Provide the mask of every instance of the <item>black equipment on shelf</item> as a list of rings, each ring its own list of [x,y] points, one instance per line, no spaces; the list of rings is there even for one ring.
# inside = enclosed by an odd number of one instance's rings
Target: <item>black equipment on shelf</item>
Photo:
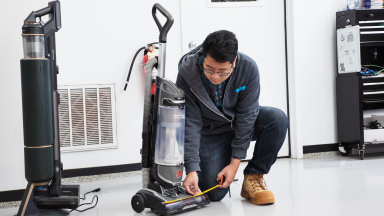
[[[374,148],[384,147],[384,140],[372,141],[365,141],[364,111],[382,109],[384,109],[384,76],[363,76],[360,72],[342,73],[337,72],[336,81],[337,119],[339,150],[343,156],[347,156],[352,149],[358,149],[361,159],[364,160],[364,150]],[[355,10],[341,11],[336,13],[336,26],[337,30],[347,28],[350,26],[359,26],[360,31],[359,34],[360,39],[359,44],[361,65],[378,70],[384,68],[384,10],[378,9],[373,9],[369,10]],[[340,65],[337,65],[339,71]],[[368,123],[365,124],[369,127]],[[338,46],[338,52],[340,51]]]

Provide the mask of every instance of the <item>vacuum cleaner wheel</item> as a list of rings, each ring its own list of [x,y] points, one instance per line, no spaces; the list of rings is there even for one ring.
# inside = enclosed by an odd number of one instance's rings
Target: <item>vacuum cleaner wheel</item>
[[[144,210],[146,205],[145,204],[145,200],[143,196],[139,194],[137,194],[133,196],[131,201],[131,205],[135,212],[140,213]]]

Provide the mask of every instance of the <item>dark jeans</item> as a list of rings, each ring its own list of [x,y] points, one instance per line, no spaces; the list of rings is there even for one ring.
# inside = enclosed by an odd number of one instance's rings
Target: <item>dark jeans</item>
[[[244,170],[244,174],[258,173],[267,174],[272,166],[275,162],[279,151],[282,146],[286,136],[288,125],[288,120],[284,112],[279,109],[271,107],[260,107],[259,115],[255,123],[254,135],[253,136],[252,141],[256,141],[253,156]],[[200,165],[201,172],[199,174],[199,188],[203,191],[212,187],[218,184],[216,180],[218,173],[222,171],[226,166],[230,164],[232,155],[232,149],[231,145],[234,134],[231,132],[218,135],[201,135],[199,154],[201,160]],[[212,201],[218,201],[224,198],[227,193],[229,188],[224,189],[218,188],[214,190],[207,193],[207,194]]]

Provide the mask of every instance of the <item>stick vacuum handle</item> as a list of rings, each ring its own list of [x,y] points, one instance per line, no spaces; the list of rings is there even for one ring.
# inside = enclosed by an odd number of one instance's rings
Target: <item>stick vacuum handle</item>
[[[50,14],[52,15],[50,19],[49,19],[44,27],[46,37],[48,37],[55,32],[57,32],[60,28],[61,30],[61,15],[60,2],[58,0],[49,2],[48,7],[41,9],[40,10],[31,12],[27,18],[25,20],[26,23],[36,23],[36,17],[41,17]]]
[[[161,5],[157,3],[153,6],[152,11],[152,15],[158,27],[160,32],[159,41],[161,43],[166,43],[167,39],[167,35],[174,22],[174,20],[171,14]],[[163,27],[162,26],[157,16],[156,12],[157,10],[160,11],[161,14],[166,17],[167,20]]]
[[[39,17],[49,14],[53,12],[53,8],[49,6],[49,7],[44,8],[39,10],[35,12],[35,16],[38,17]]]

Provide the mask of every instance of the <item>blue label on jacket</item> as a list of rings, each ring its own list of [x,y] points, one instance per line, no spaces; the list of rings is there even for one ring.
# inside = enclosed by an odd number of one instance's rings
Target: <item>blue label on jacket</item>
[[[236,90],[237,94],[238,93],[240,92],[238,91],[245,90],[246,86],[243,86],[237,89]]]

